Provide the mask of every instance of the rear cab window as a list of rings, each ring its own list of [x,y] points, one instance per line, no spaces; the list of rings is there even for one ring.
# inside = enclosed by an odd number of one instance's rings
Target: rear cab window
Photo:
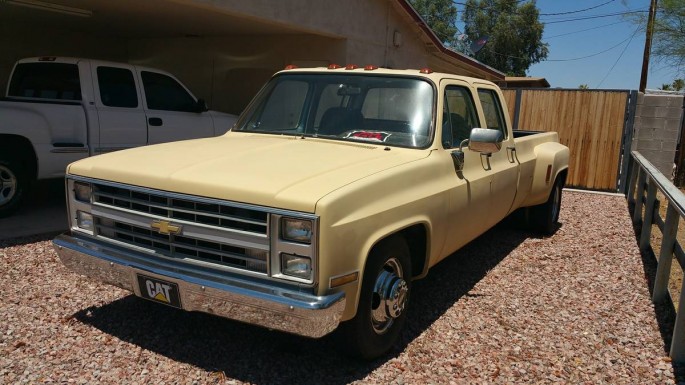
[[[502,138],[507,139],[508,135],[501,103],[495,90],[483,88],[479,88],[478,92],[487,127],[486,128],[498,130],[503,134]]]
[[[103,105],[111,107],[134,108],[138,108],[138,97],[133,73],[129,69],[123,68],[101,66],[97,68],[97,75],[100,93],[100,97]]]
[[[16,66],[11,79],[8,91],[8,96],[13,97],[67,101],[81,101],[81,89],[78,66],[76,64],[47,62],[45,63],[21,63]]]

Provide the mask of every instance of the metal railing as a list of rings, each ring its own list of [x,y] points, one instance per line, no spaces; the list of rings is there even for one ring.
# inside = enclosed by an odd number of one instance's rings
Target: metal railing
[[[656,225],[661,230],[662,238],[652,296],[653,303],[660,303],[669,298],[668,286],[674,257],[678,264],[680,269],[685,271],[685,253],[677,240],[678,224],[680,218],[685,216],[685,195],[667,178],[654,166],[637,151],[633,151],[628,159],[630,176],[626,198],[630,204],[634,204],[633,223],[642,225],[639,237],[639,245],[641,252],[652,251],[651,238],[652,225]],[[671,343],[670,356],[674,363],[685,364],[685,279],[680,289],[679,299]],[[660,203],[657,197],[657,190],[664,195],[668,203],[665,220],[661,216],[659,210]]]

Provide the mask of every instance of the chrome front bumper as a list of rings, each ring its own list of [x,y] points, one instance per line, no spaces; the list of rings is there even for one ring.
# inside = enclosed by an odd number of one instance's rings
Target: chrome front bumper
[[[132,292],[142,297],[136,276],[141,274],[177,284],[179,289],[181,306],[184,310],[203,312],[268,328],[314,338],[321,337],[333,331],[338,325],[345,306],[345,293],[340,292],[325,296],[317,296],[262,282],[246,277],[231,276],[206,269],[196,268],[125,248],[76,235],[63,234],[52,240],[55,248],[64,265],[73,271]]]

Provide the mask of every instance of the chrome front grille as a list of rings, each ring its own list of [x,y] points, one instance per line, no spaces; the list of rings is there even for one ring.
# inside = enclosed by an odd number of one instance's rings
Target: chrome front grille
[[[161,192],[94,183],[93,188],[93,203],[114,208],[121,208],[152,215],[222,228],[235,230],[262,235],[268,235],[268,212],[235,205],[214,203],[213,201],[196,199],[184,196],[169,196]]]
[[[238,269],[261,274],[269,274],[270,233],[269,228],[269,212],[255,206],[125,185],[94,182],[92,186],[92,211],[95,227],[94,236],[146,249],[159,255],[196,264],[210,264],[218,268]],[[165,228],[155,228],[154,223],[166,223],[179,231],[169,231]]]
[[[166,256],[174,258],[187,259],[215,264],[262,273],[267,273],[267,258],[268,252],[264,250],[240,247],[227,243],[211,241],[180,235],[164,235],[150,229],[120,222],[108,218],[95,217],[96,234],[101,237],[149,249]]]

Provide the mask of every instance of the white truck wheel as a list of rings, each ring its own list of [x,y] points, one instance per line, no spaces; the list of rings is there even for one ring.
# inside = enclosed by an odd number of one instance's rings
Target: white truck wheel
[[[26,181],[25,174],[19,162],[14,160],[0,160],[0,217],[6,217],[13,213],[19,206],[19,204],[26,190]]]

